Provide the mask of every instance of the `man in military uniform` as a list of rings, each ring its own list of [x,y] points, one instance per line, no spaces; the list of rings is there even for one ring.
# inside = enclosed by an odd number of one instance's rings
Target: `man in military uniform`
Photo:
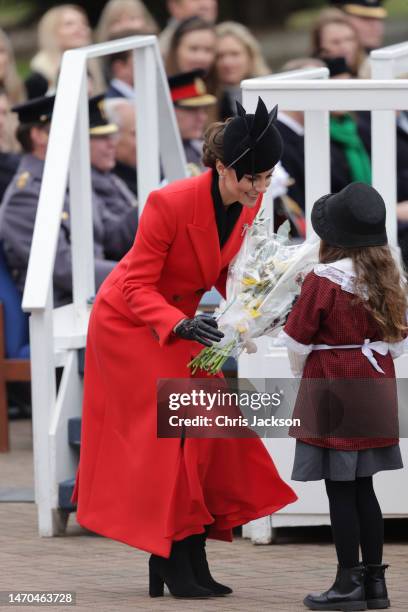
[[[105,99],[105,110],[110,123],[116,124],[119,128],[115,153],[115,166],[112,172],[121,179],[132,193],[137,197],[137,171],[136,167],[137,163],[136,136],[136,120],[134,103],[122,97],[123,98],[115,98]]]
[[[115,158],[118,134],[118,125],[109,122],[105,114],[104,106],[105,102],[103,94],[90,99],[89,103],[91,176],[94,204],[100,215],[103,223],[105,238],[104,242],[105,256],[118,261],[129,250],[133,243],[138,225],[138,217],[137,202],[135,197],[123,180],[112,171],[116,163]]]
[[[38,98],[17,106],[13,110],[18,113],[20,125],[17,130],[17,137],[22,146],[24,153],[15,176],[5,193],[0,211],[0,236],[8,264],[21,292],[24,287],[33,232],[48,142],[48,137],[55,96]],[[95,280],[97,289],[115,265],[115,260],[119,259],[131,246],[137,223],[137,210],[129,205],[121,216],[112,212],[107,204],[104,208],[103,201],[94,194],[92,198],[93,218],[95,270]],[[72,271],[68,194],[63,209],[54,270],[54,297],[55,305],[67,304],[72,298]],[[111,126],[101,116],[100,123],[101,131],[115,131],[117,126]]]
[[[331,4],[342,10],[346,15],[350,23],[356,30],[361,43],[368,53],[373,50],[382,46],[384,37],[384,23],[387,16],[387,11],[382,5],[382,0],[331,0]]]
[[[173,102],[177,121],[186,157],[189,167],[190,174],[194,175],[200,173],[205,169],[202,163],[203,135],[208,122],[208,111],[210,107],[215,105],[217,101],[216,97],[208,93],[203,78],[204,72],[200,70],[195,70],[190,72],[182,73],[170,77],[168,81]]]

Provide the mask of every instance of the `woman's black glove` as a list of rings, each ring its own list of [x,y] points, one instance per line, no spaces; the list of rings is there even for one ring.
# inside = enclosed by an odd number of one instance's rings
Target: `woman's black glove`
[[[218,342],[224,337],[224,333],[219,330],[215,319],[207,315],[198,315],[191,319],[186,319],[177,325],[174,331],[175,334],[184,339],[197,341],[206,346],[212,346],[213,341]]]

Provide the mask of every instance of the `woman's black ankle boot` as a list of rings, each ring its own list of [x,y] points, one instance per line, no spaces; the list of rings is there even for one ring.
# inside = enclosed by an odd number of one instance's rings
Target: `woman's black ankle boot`
[[[185,540],[173,542],[170,558],[167,559],[163,557],[152,555],[149,560],[149,593],[150,597],[156,597],[163,596],[164,592],[164,584],[166,584],[171,594],[176,597],[185,598],[205,598],[215,596],[212,591],[198,584],[194,576],[190,558],[189,543]]]
[[[390,607],[390,601],[388,595],[385,578],[385,569],[390,566],[379,564],[380,565],[368,564],[366,567],[366,578],[365,583],[367,603],[367,607],[370,609],[385,609]]]
[[[188,539],[190,546],[190,557],[195,578],[200,585],[211,590],[214,594],[218,596],[232,594],[232,588],[215,581],[210,572],[205,550],[206,540],[206,533],[190,536]]]
[[[323,610],[328,611],[332,610],[351,611],[367,610],[367,605],[365,591],[365,567],[360,565],[352,568],[344,568],[338,567],[337,575],[334,583],[330,589],[320,594],[314,593],[309,594],[304,600],[304,605],[311,610]]]

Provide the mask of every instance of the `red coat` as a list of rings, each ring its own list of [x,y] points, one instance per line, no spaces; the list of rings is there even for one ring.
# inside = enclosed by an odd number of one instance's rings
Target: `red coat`
[[[252,222],[260,206],[261,198],[254,209],[244,208],[228,241],[220,251],[211,190],[211,171],[200,176],[176,182],[150,195],[141,218],[134,245],[100,288],[92,312],[87,341],[80,467],[72,500],[78,502],[77,521],[88,529],[144,550],[164,556],[169,556],[172,540],[203,532],[203,526],[212,523],[210,536],[226,540],[231,539],[231,529],[250,520],[270,514],[296,500],[295,494],[280,478],[262,442],[258,439],[186,439],[182,446],[179,439],[158,439],[156,435],[156,382],[158,378],[184,378],[190,375],[187,364],[202,346],[176,337],[171,332],[178,321],[194,315],[203,293],[214,285],[224,292],[228,264],[240,248],[244,225]]]
[[[310,353],[305,364],[302,380],[292,417],[301,419],[301,429],[292,429],[290,434],[310,444],[342,450],[355,450],[393,445],[399,441],[394,432],[398,432],[398,410],[394,364],[390,352],[385,355],[374,353],[375,359],[385,374],[378,372],[362,353],[360,348],[315,350]],[[361,302],[357,304],[355,295],[342,289],[339,284],[311,272],[306,276],[300,295],[289,316],[284,330],[291,338],[304,345],[316,344],[337,345],[363,345],[366,338],[374,342],[383,340],[382,332],[373,317]],[[315,437],[328,424],[332,427],[338,425],[343,435],[335,436]],[[324,380],[341,381],[331,385],[332,396]],[[367,437],[358,437],[357,432],[367,431]],[[312,437],[304,436],[305,431],[312,433]],[[331,408],[332,412],[329,422],[328,412]]]

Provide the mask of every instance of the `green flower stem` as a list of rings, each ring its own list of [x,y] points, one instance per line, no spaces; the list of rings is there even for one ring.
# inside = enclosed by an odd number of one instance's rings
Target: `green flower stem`
[[[193,375],[200,369],[207,372],[212,375],[216,374],[221,370],[223,365],[232,354],[237,344],[236,340],[233,340],[221,348],[214,346],[208,347],[202,350],[195,358],[191,360],[188,366],[191,370]]]

